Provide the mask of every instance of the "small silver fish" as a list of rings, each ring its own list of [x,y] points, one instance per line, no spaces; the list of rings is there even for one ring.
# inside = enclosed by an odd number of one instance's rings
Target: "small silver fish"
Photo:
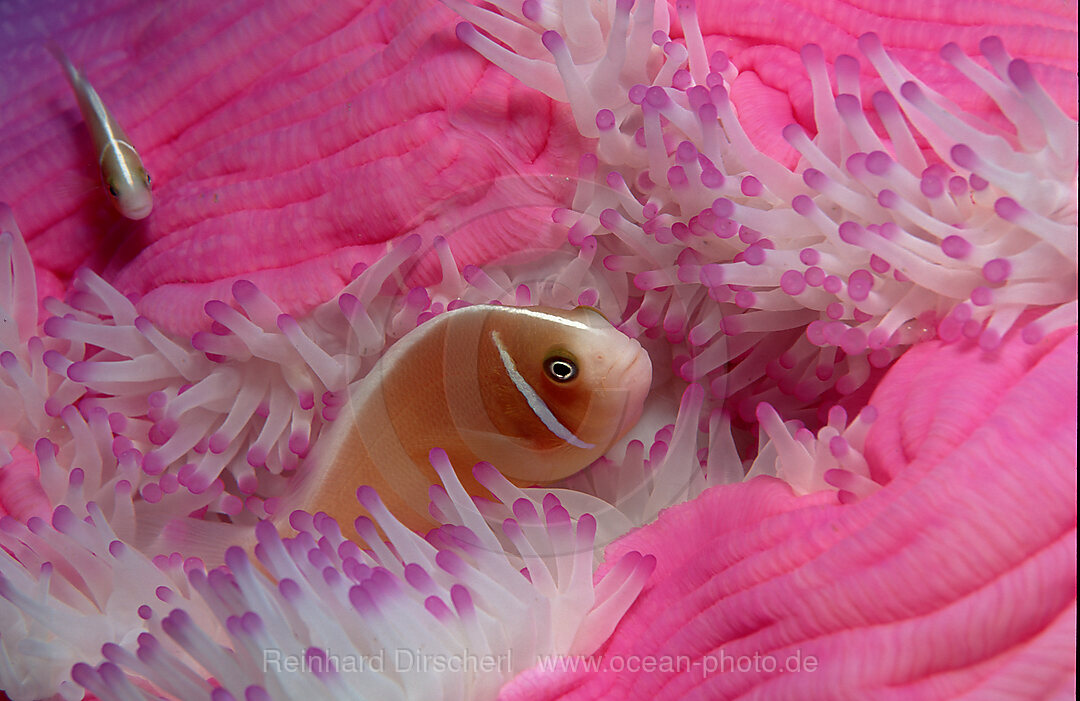
[[[436,525],[428,512],[429,486],[440,483],[427,458],[433,447],[444,448],[465,489],[477,497],[489,495],[471,474],[474,463],[487,461],[518,486],[553,482],[578,472],[597,459],[638,421],[652,378],[651,360],[639,343],[614,328],[598,311],[587,306],[568,311],[549,308],[475,305],[442,314],[416,328],[392,346],[368,375],[351,389],[347,405],[315,446],[299,488],[282,503],[284,517],[294,508],[325,512],[337,518],[347,536],[356,539],[350,527],[356,517],[367,513],[355,498],[358,486],[373,485],[388,508],[407,526],[418,531]]]
[[[151,189],[151,179],[138,154],[125,133],[104,105],[98,94],[57,45],[50,43],[47,47],[60,64],[75,94],[80,110],[89,130],[94,148],[97,154],[103,184],[113,205],[124,217],[135,220],[146,218],[152,210],[153,200]]]

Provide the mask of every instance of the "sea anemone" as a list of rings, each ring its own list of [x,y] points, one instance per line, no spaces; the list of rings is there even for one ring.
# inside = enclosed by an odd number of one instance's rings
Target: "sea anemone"
[[[813,96],[816,139],[795,123],[783,129],[783,137],[800,155],[793,172],[757,150],[745,133],[729,94],[739,72],[721,50],[708,54],[691,1],[677,4],[686,43],[673,42],[664,27],[653,24],[653,3],[619,2],[611,15],[592,21],[526,6],[498,5],[499,13],[459,6],[490,38],[470,24],[458,25],[458,37],[527,83],[570,102],[581,133],[598,139],[596,155],[584,155],[575,206],[555,215],[569,226],[571,242],[595,235],[605,253],[605,268],[631,273],[642,307],[626,327],[631,333],[653,328],[676,337],[686,328],[690,357],[675,369],[686,381],[714,383],[713,397],[733,403],[747,421],[764,400],[788,414],[832,391],[848,395],[913,342],[937,333],[943,338],[976,337],[988,351],[1024,316],[1024,338],[1030,342],[1076,322],[1076,125],[1037,84],[1026,61],[1010,58],[999,38],[987,37],[978,46],[995,73],[979,66],[952,42],[940,54],[999,106],[1012,129],[957,115],[957,107],[890,57],[875,34],[860,36],[858,46],[885,86],[863,104],[859,60],[846,54],[837,57],[831,79],[820,46],[808,43],[801,52]],[[732,337],[726,356],[710,352],[716,332]],[[1038,322],[1023,313],[1037,308]]]
[[[540,660],[605,651],[663,653],[640,623],[676,600],[666,631],[739,623],[717,606],[719,588],[688,594],[671,583],[752,575],[725,558],[698,563],[664,547],[688,523],[722,553],[730,533],[763,528],[745,547],[762,551],[766,571],[808,556],[818,577],[844,570],[838,555],[816,559],[827,542],[856,551],[881,534],[858,525],[905,499],[937,503],[925,491],[957,475],[887,465],[869,435],[883,435],[890,385],[866,400],[885,368],[921,349],[1026,359],[1064,347],[1076,320],[1077,127],[999,38],[980,41],[980,63],[952,43],[940,55],[996,107],[975,114],[912,73],[870,32],[857,41],[866,62],[810,44],[802,49],[809,114],[776,136],[748,126],[751,101],[739,104],[740,68],[701,27],[693,3],[678,2],[674,29],[666,5],[619,0],[578,12],[552,3],[447,4],[471,24],[457,24],[457,38],[528,85],[571,107],[549,109],[559,139],[534,169],[485,169],[478,180],[447,182],[416,208],[397,201],[386,179],[426,163],[368,166],[331,128],[320,143],[297,142],[270,122],[219,137],[212,121],[180,135],[174,122],[150,150],[174,151],[171,167],[196,173],[142,253],[137,235],[119,248],[139,265],[77,270],[61,300],[46,298],[39,328],[37,282],[56,288],[35,266],[10,209],[0,212],[0,461],[7,516],[0,524],[0,681],[11,698],[80,697],[84,688],[106,700],[160,693],[187,699],[346,697],[374,688],[379,698],[493,698],[504,683]],[[444,525],[421,538],[402,527],[367,488],[357,494],[389,540],[384,546],[366,518],[354,525],[373,550],[360,550],[323,514],[294,513],[295,538],[283,540],[265,522],[327,422],[335,420],[348,384],[364,377],[387,346],[435,314],[480,302],[596,306],[648,349],[657,370],[654,389],[639,427],[591,468],[550,489],[514,487],[487,464],[473,470],[496,500],[470,500],[442,454],[431,455],[444,486],[432,490],[432,512]],[[312,227],[313,252],[334,271],[306,292],[273,268],[246,276],[241,260],[211,262],[196,286],[157,274],[176,240],[198,242],[209,226],[208,186],[234,202],[250,197],[289,213],[289,227],[268,227],[272,238]],[[446,13],[412,5],[398,11],[393,49],[430,57],[430,35],[451,42]],[[419,64],[388,52],[366,69],[360,100],[368,105]],[[212,550],[190,538],[184,522],[213,525],[225,536],[256,527],[255,566],[241,548]],[[385,210],[397,222],[383,232],[414,231],[386,247],[337,240],[340,232]],[[349,209],[327,173],[346,164],[372,187],[378,207]],[[411,141],[447,127],[477,135],[485,121],[475,107],[416,128]],[[287,113],[316,113],[350,85],[329,62],[312,103]],[[228,179],[235,158],[259,160],[282,176],[259,187]],[[1047,484],[1069,470],[1065,431],[1048,439]],[[245,236],[262,236],[270,218],[230,206],[226,218]],[[793,606],[813,598],[801,581],[807,568],[769,593]],[[774,536],[809,527],[810,549],[785,548]],[[1020,616],[1026,631],[1048,625],[1057,603]],[[372,145],[393,124],[363,116],[358,127]],[[959,543],[975,517],[968,514],[942,524]],[[610,547],[599,570],[602,546],[661,515],[659,521]],[[1057,496],[1050,511],[1068,525],[1070,505]],[[520,148],[485,145],[511,164]],[[609,692],[610,673],[579,693]],[[406,669],[385,659],[402,649],[413,657]],[[36,232],[50,209],[28,207]],[[527,694],[540,668],[510,688]],[[576,174],[551,154],[575,153]],[[1068,577],[1054,576],[1033,584],[1061,589]],[[285,256],[290,273],[318,268]],[[315,50],[296,53],[297,66],[315,61]],[[722,695],[747,686],[754,675],[739,677]],[[285,11],[267,16],[273,26],[290,24]],[[310,188],[316,204],[291,202]],[[230,22],[210,16],[201,32]],[[529,221],[541,234],[527,247]],[[523,246],[528,254],[494,259]]]

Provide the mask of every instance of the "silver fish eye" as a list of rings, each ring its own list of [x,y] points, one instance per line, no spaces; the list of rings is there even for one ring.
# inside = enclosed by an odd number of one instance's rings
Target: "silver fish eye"
[[[109,183],[107,187],[109,192],[111,196],[115,198],[119,196],[119,192],[113,184]]]
[[[544,369],[549,378],[556,382],[563,383],[573,380],[578,375],[578,369],[576,364],[568,358],[561,356],[552,356],[545,360]]]
[[[152,182],[151,175],[147,172],[145,172],[145,182],[148,187],[151,186],[151,180]]]

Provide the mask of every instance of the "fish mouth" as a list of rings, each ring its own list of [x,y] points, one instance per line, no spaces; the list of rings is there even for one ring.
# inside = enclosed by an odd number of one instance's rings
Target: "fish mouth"
[[[137,208],[126,208],[121,212],[125,218],[133,220],[142,220],[149,216],[152,210],[152,204],[147,204]]]

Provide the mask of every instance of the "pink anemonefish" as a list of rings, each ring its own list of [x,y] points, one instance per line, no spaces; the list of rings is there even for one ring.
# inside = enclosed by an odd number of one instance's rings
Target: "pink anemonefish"
[[[475,496],[491,496],[472,474],[474,463],[487,461],[518,486],[551,483],[585,469],[637,423],[652,381],[652,366],[648,355],[638,342],[615,329],[597,310],[587,306],[568,311],[549,308],[475,305],[440,314],[411,331],[389,348],[368,374],[350,387],[347,403],[333,422],[325,427],[275,512],[273,523],[283,536],[293,535],[288,516],[296,509],[329,514],[339,522],[344,536],[365,547],[352,525],[357,517],[370,515],[356,497],[359,486],[372,485],[388,509],[407,527],[422,532],[437,525],[429,513],[429,488],[440,481],[428,458],[432,448],[444,448],[464,488]],[[177,551],[202,558],[208,564],[220,563],[227,545],[255,546],[253,528],[182,518],[168,524],[152,551]]]
[[[471,475],[474,463],[487,461],[519,486],[553,482],[578,472],[598,458],[639,420],[652,377],[651,361],[639,343],[617,330],[596,310],[586,306],[567,311],[548,308],[476,305],[445,313],[421,325],[393,345],[365,378],[351,388],[348,403],[314,448],[296,498],[282,504],[330,514],[350,533],[354,518],[366,513],[355,497],[358,486],[372,485],[392,514],[415,531],[436,525],[428,512],[428,488],[440,481],[427,459],[432,448],[444,448],[466,490],[477,497],[489,494]]]

